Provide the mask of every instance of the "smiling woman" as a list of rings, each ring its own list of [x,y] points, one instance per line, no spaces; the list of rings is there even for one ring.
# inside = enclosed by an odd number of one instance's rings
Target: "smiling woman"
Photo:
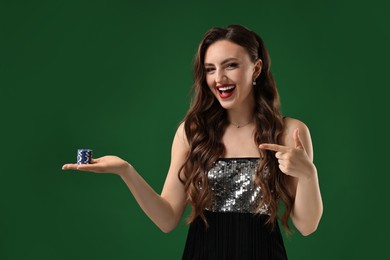
[[[252,62],[251,58],[244,48],[227,40],[220,40],[210,45],[205,55],[206,81],[211,90],[219,100],[221,105],[226,109],[231,109],[235,107],[240,107],[240,102],[248,102],[253,105],[254,99],[252,92],[253,90],[252,84],[261,72],[262,61],[259,58]]]
[[[304,236],[315,231],[322,215],[322,203],[316,168],[313,163],[313,153],[309,130],[302,121],[282,116],[279,110],[279,96],[270,69],[270,60],[262,39],[254,32],[242,26],[234,25],[226,28],[212,28],[206,33],[199,46],[194,63],[194,98],[187,114],[177,130],[172,146],[171,163],[161,195],[157,194],[144,180],[131,164],[117,156],[106,156],[91,160],[91,164],[64,164],[63,170],[76,170],[116,174],[122,178],[141,207],[154,223],[164,232],[169,232],[177,226],[187,204],[191,205],[192,211],[188,219],[190,225],[186,244],[182,259],[288,259],[278,224],[279,201],[284,204],[284,213],[280,216],[282,224],[288,232],[288,218]]]

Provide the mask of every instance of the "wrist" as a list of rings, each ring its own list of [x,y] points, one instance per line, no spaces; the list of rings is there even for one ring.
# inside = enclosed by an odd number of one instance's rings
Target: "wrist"
[[[299,181],[309,182],[317,179],[317,170],[314,164],[311,164],[310,166],[304,175],[299,178]]]
[[[124,167],[122,167],[122,168],[118,173],[118,175],[122,178],[123,178],[132,174],[134,170],[135,170],[133,166],[127,162],[126,161]]]

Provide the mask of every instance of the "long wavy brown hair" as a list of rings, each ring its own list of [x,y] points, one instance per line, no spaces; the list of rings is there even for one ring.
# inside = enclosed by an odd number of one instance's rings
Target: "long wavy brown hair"
[[[222,107],[209,88],[206,81],[206,73],[204,65],[205,53],[209,46],[219,40],[227,40],[239,45],[246,49],[252,61],[261,59],[263,63],[261,73],[257,78],[253,93],[255,97],[254,115],[256,128],[254,138],[255,144],[268,143],[281,144],[284,126],[283,119],[279,109],[280,105],[279,97],[275,82],[270,70],[270,58],[261,38],[254,32],[240,25],[232,25],[225,28],[212,28],[204,36],[198,48],[194,62],[194,72],[193,97],[190,108],[184,119],[184,130],[189,143],[189,151],[186,159],[179,172],[179,178],[185,186],[188,201],[192,208],[192,212],[188,219],[189,223],[199,216],[208,224],[203,211],[211,203],[212,195],[208,187],[207,173],[217,159],[223,157],[225,153],[225,148],[222,142],[222,137],[228,125],[227,111]],[[270,214],[267,223],[274,225],[278,218],[278,206],[280,199],[284,202],[285,209],[281,217],[282,225],[289,231],[288,220],[295,199],[288,191],[288,177],[280,171],[273,151],[259,151],[262,158],[259,162],[254,182],[261,188],[263,198],[258,206],[258,210],[264,206],[268,207]]]

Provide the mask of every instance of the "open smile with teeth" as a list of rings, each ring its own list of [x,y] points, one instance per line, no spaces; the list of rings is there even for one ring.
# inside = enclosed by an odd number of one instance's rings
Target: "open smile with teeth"
[[[218,86],[216,88],[218,92],[220,97],[222,98],[226,98],[230,97],[233,93],[236,87],[236,85],[232,85],[234,84],[230,85]]]

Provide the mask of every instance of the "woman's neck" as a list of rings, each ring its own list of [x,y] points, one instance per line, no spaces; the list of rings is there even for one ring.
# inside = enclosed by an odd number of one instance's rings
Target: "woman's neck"
[[[238,128],[244,127],[244,126],[248,125],[253,122],[254,118],[253,109],[248,107],[244,107],[246,108],[236,109],[231,109],[227,111],[228,117],[230,124]]]

